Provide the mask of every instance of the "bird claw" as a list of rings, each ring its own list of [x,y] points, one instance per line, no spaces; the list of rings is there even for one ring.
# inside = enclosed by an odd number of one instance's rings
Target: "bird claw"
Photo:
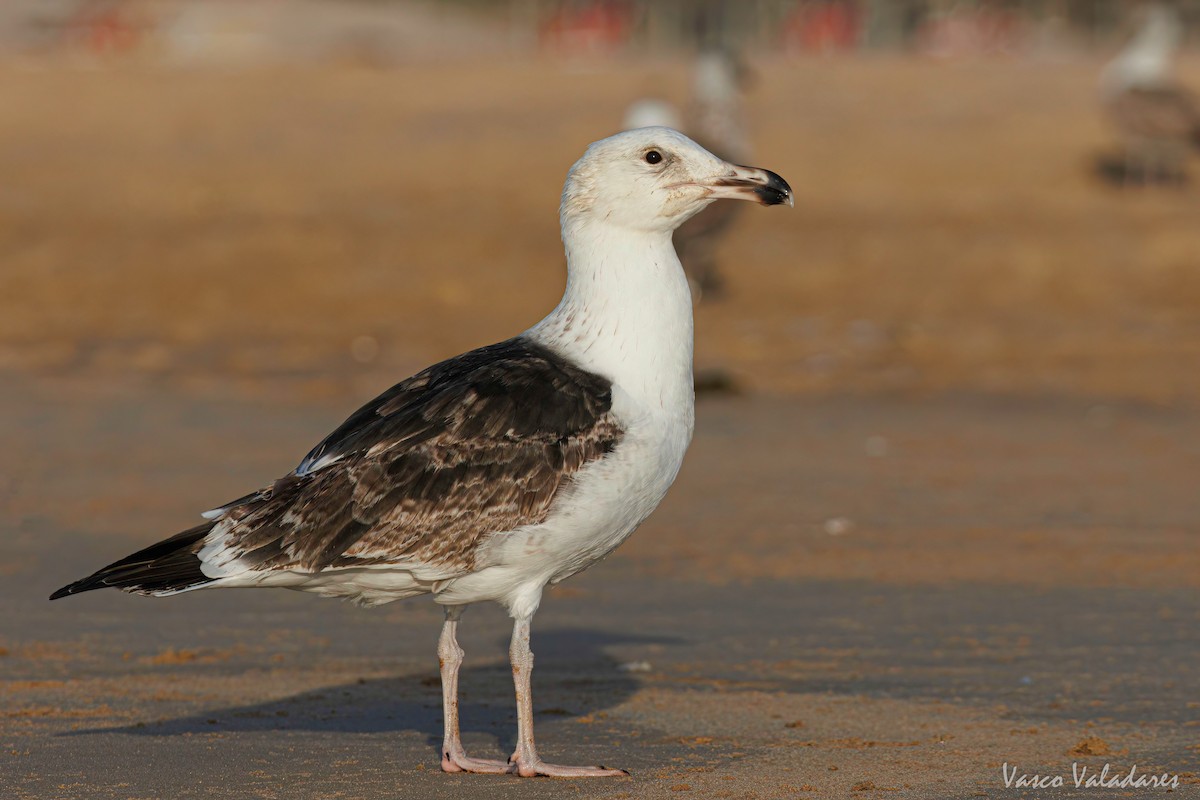
[[[441,768],[443,772],[452,773],[464,772],[471,773],[496,774],[503,774],[513,772],[511,763],[495,760],[470,758],[464,752],[452,753],[447,751],[442,754]]]
[[[612,769],[601,766],[569,766],[545,763],[539,759],[523,761],[514,756],[507,761],[470,758],[463,752],[444,751],[442,755],[441,768],[444,772],[453,773],[511,774],[523,777],[588,777],[629,776],[630,772],[620,769]]]
[[[538,760],[528,762],[514,761],[515,773],[522,777],[533,777],[537,776],[570,778],[581,777],[628,777],[631,773],[622,769],[612,769],[601,766],[572,766],[551,764]]]

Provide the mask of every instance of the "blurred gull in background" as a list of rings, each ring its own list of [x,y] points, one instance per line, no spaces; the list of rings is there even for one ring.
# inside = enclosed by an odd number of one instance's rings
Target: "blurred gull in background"
[[[744,163],[752,158],[741,95],[749,85],[751,73],[744,61],[733,50],[723,47],[711,47],[703,50],[696,59],[692,74],[691,99],[683,115],[671,102],[657,98],[638,99],[627,108],[623,124],[624,129],[658,126],[678,128],[718,157],[733,163]],[[696,300],[719,296],[723,288],[716,257],[717,244],[741,210],[732,204],[715,204],[689,220],[676,231],[674,238],[675,247]]]
[[[1122,140],[1124,151],[1124,165],[1119,171],[1122,183],[1179,182],[1185,178],[1185,164],[1189,150],[1200,146],[1200,107],[1194,95],[1175,81],[1171,73],[1172,61],[1184,37],[1183,24],[1175,8],[1162,4],[1154,4],[1147,8],[1141,28],[1121,53],[1103,71],[1100,81],[1102,101]]]

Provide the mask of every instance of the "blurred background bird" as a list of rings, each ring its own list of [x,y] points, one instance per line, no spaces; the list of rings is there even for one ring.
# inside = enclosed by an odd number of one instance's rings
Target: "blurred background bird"
[[[669,100],[658,98],[642,98],[631,104],[626,111],[623,127],[629,129],[659,125],[678,129],[719,157],[733,163],[745,163],[752,159],[743,96],[752,81],[752,72],[744,60],[733,48],[717,45],[703,48],[694,61],[691,72],[691,95],[682,114]],[[695,299],[715,299],[723,293],[724,287],[717,260],[717,251],[720,240],[740,213],[738,209],[721,208],[714,204],[676,230],[674,241]]]
[[[1117,173],[1124,184],[1179,183],[1186,178],[1186,161],[1190,151],[1200,147],[1200,106],[1195,95],[1175,79],[1172,69],[1174,58],[1184,38],[1185,28],[1178,12],[1172,5],[1157,3],[1145,8],[1140,28],[1124,49],[1102,72],[1100,83],[1101,96],[1105,109],[1121,140],[1123,152]]]

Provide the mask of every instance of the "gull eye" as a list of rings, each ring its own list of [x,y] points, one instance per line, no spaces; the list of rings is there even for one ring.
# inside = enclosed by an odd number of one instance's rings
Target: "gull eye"
[[[649,150],[644,157],[645,161],[650,164],[659,164],[663,159],[662,154],[656,150]]]

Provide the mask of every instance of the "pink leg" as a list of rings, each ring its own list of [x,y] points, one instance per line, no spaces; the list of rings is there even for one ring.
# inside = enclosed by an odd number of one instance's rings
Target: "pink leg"
[[[531,674],[534,660],[530,645],[530,619],[526,618],[515,621],[510,648],[510,656],[515,686],[518,717],[518,747],[510,760],[515,772],[523,777],[542,776],[565,777],[628,776],[629,772],[619,769],[609,769],[602,767],[579,767],[550,764],[542,761],[537,754],[534,742],[531,688]]]
[[[456,627],[464,607],[452,606],[446,609],[445,621],[438,645],[443,700],[444,730],[441,767],[444,772],[460,772],[505,773],[511,770],[511,764],[496,760],[473,759],[467,756],[461,743],[458,710],[458,673],[464,657],[464,652],[459,646],[456,639]]]

